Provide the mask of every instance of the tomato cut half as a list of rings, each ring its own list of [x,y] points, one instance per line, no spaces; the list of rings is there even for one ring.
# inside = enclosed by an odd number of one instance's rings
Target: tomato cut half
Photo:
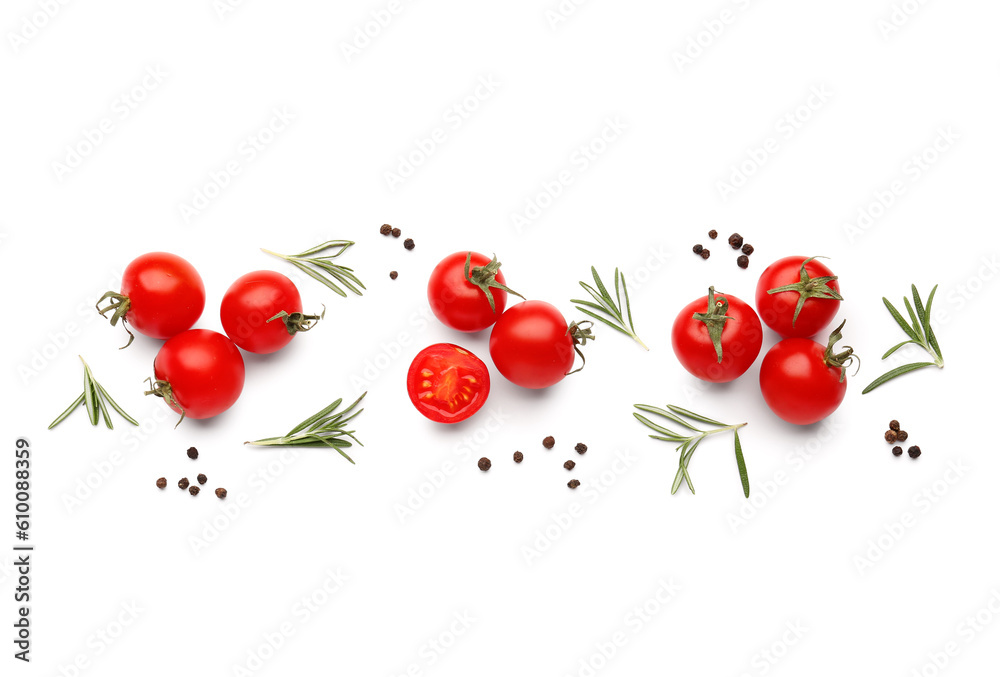
[[[467,350],[454,344],[440,343],[426,347],[417,354],[410,365],[407,376],[407,391],[411,401],[418,411],[432,421],[444,423],[455,423],[465,420],[477,412],[486,402],[490,389],[489,371],[483,361]]]

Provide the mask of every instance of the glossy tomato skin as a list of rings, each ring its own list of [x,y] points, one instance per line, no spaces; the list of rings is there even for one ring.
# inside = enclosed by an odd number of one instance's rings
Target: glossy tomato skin
[[[733,381],[747,371],[759,354],[762,345],[763,329],[754,309],[734,295],[716,293],[716,300],[723,298],[729,301],[729,308],[726,314],[733,319],[726,321],[721,336],[723,359],[719,362],[715,348],[706,325],[692,316],[697,313],[706,313],[708,306],[707,296],[693,301],[682,309],[674,321],[671,336],[673,349],[678,359],[687,371],[701,380],[718,383]]]
[[[239,350],[229,338],[217,332],[203,329],[193,329],[178,334],[164,343],[154,360],[155,380],[168,382],[173,396],[180,408],[168,402],[172,409],[188,418],[201,419],[211,418],[230,408],[237,400],[243,389],[245,377],[245,365]]]
[[[495,311],[491,308],[485,293],[478,287],[470,282],[465,273],[465,264],[469,251],[462,251],[446,256],[433,270],[429,279],[427,291],[429,303],[434,314],[442,323],[453,329],[464,332],[479,332],[493,325],[503,312],[507,302],[507,291],[490,287],[489,292],[494,299]],[[472,252],[470,270],[491,263],[491,258],[476,252]],[[502,271],[496,273],[495,280],[501,284],[506,284]]]
[[[768,294],[768,290],[800,282],[800,266],[810,257],[800,256],[790,256],[778,260],[767,267],[758,280],[755,295],[756,307],[764,323],[783,338],[810,338],[828,326],[839,310],[840,300],[828,298],[807,298],[793,326],[794,313],[800,294],[794,291],[786,291]],[[834,276],[830,268],[815,258],[806,264],[806,271],[810,278]],[[828,283],[829,287],[839,294],[841,289],[837,280]]]
[[[122,278],[121,294],[129,298],[129,309],[124,317],[130,326],[140,333],[155,339],[167,339],[191,328],[202,314],[205,304],[205,288],[201,277],[192,265],[181,257],[165,252],[151,252],[138,257],[127,266]]]
[[[534,389],[546,388],[559,382],[572,370],[576,355],[572,337],[567,333],[568,323],[559,311],[549,303],[532,300],[518,303],[507,310],[496,323],[490,337],[489,348],[494,364],[504,377],[519,386]]]
[[[469,351],[454,344],[440,343],[426,347],[414,357],[407,374],[407,392],[415,408],[428,419],[437,422],[451,424],[465,420],[477,412],[486,403],[490,390],[490,373],[483,361]]]
[[[770,409],[782,419],[793,424],[804,425],[815,423],[831,415],[839,406],[845,397],[847,385],[846,377],[841,383],[841,369],[827,366],[825,359],[826,347],[812,340],[801,338],[789,338],[779,342],[768,351],[762,363],[760,374],[760,386],[763,397]]]
[[[288,344],[294,336],[287,328],[281,317],[267,322],[282,310],[289,314],[302,312],[302,303],[300,295],[294,283],[284,275],[272,271],[260,270],[243,275],[230,286],[222,300],[220,314],[223,328],[232,341],[241,348],[250,352],[261,354],[273,353]]]

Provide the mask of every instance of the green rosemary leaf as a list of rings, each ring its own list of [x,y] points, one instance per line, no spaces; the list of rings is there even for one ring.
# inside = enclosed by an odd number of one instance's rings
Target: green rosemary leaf
[[[624,275],[619,273],[617,268],[616,271],[616,276],[620,274],[622,282],[621,284],[624,294],[629,326],[634,330],[634,326],[632,316],[630,305],[629,296],[626,284],[625,285]]]
[[[141,425],[136,420],[121,408],[105,389],[98,383],[97,384],[98,392],[102,395],[115,411],[131,424],[135,426]]]
[[[580,299],[571,299],[571,303],[577,304],[578,310],[595,319],[630,337],[647,350],[649,349],[636,334],[632,318],[626,282],[618,268],[615,269],[615,285],[616,296],[612,297],[596,270],[592,265],[591,270],[596,288],[582,281],[578,283],[592,297],[594,302],[587,301]],[[624,291],[628,316],[628,322],[622,312],[621,297],[621,291]]]
[[[326,286],[339,295],[346,297],[346,292],[335,282],[338,281],[355,294],[363,295],[358,286],[364,289],[364,286],[350,268],[332,263],[332,259],[340,256],[348,248],[354,244],[350,241],[338,240],[331,240],[294,255],[284,255],[265,249],[260,250],[267,254],[280,258],[294,265],[300,270]],[[332,252],[322,256],[317,255],[325,251]]]
[[[916,342],[921,343],[920,339],[912,328],[906,322],[898,311],[887,298],[883,297],[883,302],[893,318],[908,336]]]
[[[711,425],[726,425],[723,423],[700,415],[675,405],[668,405],[668,408],[675,413],[682,415],[697,421]]]
[[[908,344],[913,344],[918,345],[920,344],[911,339],[909,339],[894,346],[887,351],[882,357],[883,360],[887,358],[900,348]]]
[[[290,437],[312,425],[328,414],[336,409],[342,402],[342,398],[338,398],[338,399],[305,420],[290,430],[286,435]]]
[[[84,400],[87,412],[92,425],[97,425],[99,417],[98,405],[95,401],[95,392],[92,383],[91,372],[84,361],[84,381],[83,385],[84,391]]]
[[[329,249],[336,249],[336,253],[328,254],[325,258],[335,258],[341,255],[348,248],[354,244],[354,241],[338,240],[331,240],[322,243],[301,253],[294,255],[295,257],[300,258],[308,257]]]
[[[702,431],[679,417],[674,412],[647,405],[635,405],[638,409],[662,416],[674,422],[695,432],[701,433]]]
[[[64,420],[79,406],[84,403],[85,398],[83,393],[64,411],[48,426],[48,430],[53,428]]]
[[[103,417],[105,424],[108,429],[113,429],[113,426],[107,406],[101,394],[100,389],[96,388],[94,390],[94,398]]]
[[[364,409],[353,411],[368,393],[364,393],[345,409],[339,412],[335,411],[344,400],[339,398],[300,423],[284,436],[266,438],[244,443],[257,446],[290,446],[334,448],[349,461],[353,464],[353,459],[341,450],[355,443],[364,446],[354,435],[354,431],[343,428],[347,422],[359,415]]]
[[[912,306],[908,297],[904,297],[904,304],[912,323],[913,330],[917,334],[919,342],[923,343],[925,341],[923,331],[921,328],[920,323]]]
[[[682,438],[672,431],[661,426],[641,415],[633,412],[634,417],[640,421],[641,423],[665,436],[676,437],[680,439],[685,439],[687,438]]]
[[[932,327],[931,318],[931,310],[934,297],[937,289],[937,285],[935,285],[928,298],[927,304],[921,316],[925,334],[928,342],[936,355],[939,361],[943,361],[943,356]]]
[[[895,368],[877,378],[862,391],[862,394],[866,394],[890,380],[901,375],[929,366],[935,366],[934,362],[922,362],[918,363],[912,363]]]
[[[601,322],[615,330],[626,335],[630,335],[626,330],[601,316],[584,308],[578,306],[577,310]],[[577,301],[570,301],[575,303]]]
[[[734,430],[735,452],[737,462],[742,485],[745,498],[749,498],[750,493],[749,480],[738,432],[738,430]]]

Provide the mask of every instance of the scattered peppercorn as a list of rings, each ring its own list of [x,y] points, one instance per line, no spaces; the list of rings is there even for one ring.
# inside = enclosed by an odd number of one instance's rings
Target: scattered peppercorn
[[[207,476],[204,474],[199,474],[198,473],[197,478],[199,484],[204,485],[207,481]]]
[[[227,490],[223,488],[217,488],[215,491],[215,495],[220,499],[225,499],[227,496]]]
[[[718,234],[717,230],[713,229],[708,232],[708,236],[712,239],[716,239],[718,235]]]
[[[394,270],[389,273],[389,277],[393,280],[397,279],[398,275],[398,272]]]
[[[523,460],[523,456],[522,452],[518,451],[516,451],[513,456],[513,460],[517,463],[521,463]]]
[[[196,485],[192,485],[189,489],[189,493],[193,496],[197,496],[198,495],[200,491],[200,487]]]
[[[190,484],[189,480],[186,477],[181,479],[178,483],[178,487],[182,490],[183,490],[187,489]]]
[[[706,260],[710,257],[711,253],[709,249],[705,248],[707,249],[703,249],[700,253],[701,258],[705,259]]]
[[[574,448],[578,453],[582,455],[587,452],[588,448],[586,444],[582,443],[577,443]]]
[[[900,425],[899,421],[894,419],[890,421],[889,425],[889,429],[893,430],[898,432],[900,429]]]
[[[903,442],[908,439],[908,433],[904,430],[900,430],[896,432],[896,437],[897,441]]]
[[[581,485],[579,484],[581,484],[579,480],[574,479],[570,481],[569,481],[567,485],[570,489],[575,489]]]
[[[392,232],[392,226],[388,224],[383,224],[380,228],[380,234],[387,236]]]
[[[158,479],[157,478],[156,485],[158,488],[163,489],[166,487],[167,483],[167,479],[162,477]]]
[[[197,459],[199,454],[198,450],[194,447],[190,447],[187,451],[187,455],[191,460]]]
[[[491,467],[491,462],[487,457],[482,457],[478,462],[478,466],[481,471],[488,471]]]
[[[568,470],[572,470],[574,469],[576,464],[575,462],[571,460],[567,460],[564,464],[564,468]]]
[[[749,256],[750,254],[751,256],[754,251],[754,247],[752,245],[748,244],[744,244],[742,247],[742,251],[745,255]]]
[[[397,228],[392,228],[390,232],[393,237],[398,238],[401,234],[401,229]]]
[[[743,244],[743,237],[737,233],[733,233],[729,238],[728,242],[733,249],[740,249]]]
[[[749,266],[749,259],[747,255],[740,255],[737,259],[737,264],[740,268],[745,269]]]
[[[897,442],[897,433],[891,430],[887,430],[884,435],[886,442],[891,444]]]
[[[894,456],[901,456],[903,452],[903,450],[901,446],[895,446],[892,448],[892,452]]]
[[[546,436],[542,442],[543,446],[547,449],[553,449],[555,442],[554,437],[550,436]]]
[[[909,456],[915,459],[921,455],[921,450],[919,446],[910,446],[907,451]]]
[[[695,244],[692,249],[693,253],[698,254],[699,254],[703,251],[704,247],[700,244]]]
[[[407,238],[404,242],[404,248],[408,250],[412,250],[415,246],[414,242],[412,238]]]

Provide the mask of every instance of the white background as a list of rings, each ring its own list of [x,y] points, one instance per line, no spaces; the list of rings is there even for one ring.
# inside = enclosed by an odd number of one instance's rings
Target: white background
[[[153,5],[125,1],[52,4],[15,0],[3,8],[0,263],[6,295],[4,445],[25,434],[33,444],[33,661],[30,668],[11,658],[15,579],[8,545],[0,556],[5,674],[163,675],[194,674],[507,675],[781,674],[980,675],[1000,660],[1000,551],[996,535],[995,370],[992,359],[998,129],[996,2],[963,2],[888,2],[588,2],[553,25],[552,3],[402,2],[383,29],[368,24],[388,3],[247,2],[223,12],[211,0]],[[205,278],[209,301],[198,326],[219,329],[218,304],[230,281],[252,269],[292,270],[257,248],[294,253],[331,237],[358,242],[342,259],[368,284],[365,296],[341,299],[309,279],[299,283],[308,310],[327,306],[327,320],[277,356],[247,358],[248,382],[239,403],[214,421],[174,424],[163,403],[141,395],[159,342],[141,337],[120,353],[124,332],[97,319],[91,305],[138,253],[166,249],[188,258]],[[637,329],[651,351],[604,330],[590,349],[587,369],[545,392],[523,392],[496,373],[487,407],[466,423],[446,428],[422,419],[407,401],[403,378],[412,355],[428,343],[454,340],[488,361],[488,336],[461,336],[426,318],[426,276],[441,256],[466,248],[500,255],[509,285],[568,314],[591,265],[628,274]],[[865,361],[829,424],[798,428],[776,420],[758,397],[757,364],[735,384],[702,388],[673,359],[667,332],[677,310],[712,285],[748,300],[766,263],[787,254],[826,254],[842,281],[846,340]],[[680,404],[728,422],[748,421],[742,435],[754,501],[743,500],[729,440],[704,443],[690,466],[698,493],[669,494],[677,454],[632,419],[632,403]],[[939,283],[937,328],[947,367],[915,373],[862,397],[862,386],[888,368],[878,357],[902,335],[881,305],[881,295],[900,303],[912,282],[925,294]],[[334,453],[308,449],[297,457],[242,446],[244,440],[283,432],[336,397],[354,398],[370,380],[353,467]],[[52,432],[45,425],[80,392],[79,355],[145,430],[92,428],[79,411]],[[925,454],[894,459],[881,436],[890,418],[898,418]],[[240,170],[198,215],[185,219],[181,211],[232,160]],[[240,146],[270,122],[277,108],[295,117],[251,162]],[[13,454],[6,453],[0,485],[5,542],[13,540]],[[181,494],[174,482],[202,471],[230,498]],[[757,248],[748,271],[739,270],[723,239],[736,230]],[[68,174],[57,167],[107,117],[111,127]],[[578,148],[598,138],[609,119],[625,129],[584,167]],[[571,182],[535,213],[528,208],[565,169]],[[721,234],[707,263],[689,252],[713,226]],[[417,243],[412,253],[376,232],[387,221]],[[385,178],[413,153],[420,166],[397,186]],[[366,27],[376,35],[349,57],[344,51]],[[576,458],[580,490],[568,491],[567,458]],[[417,143],[439,130],[434,153],[420,158]],[[316,591],[337,571],[346,580],[334,594]],[[753,174],[733,193],[719,188],[742,170]],[[430,496],[410,514],[401,510],[418,490]],[[275,651],[265,645],[283,627],[293,632]],[[482,454],[494,460],[489,474],[475,469]],[[665,603],[655,597],[664,584],[677,588]],[[765,145],[764,162],[739,166]],[[570,450],[579,440],[591,448],[582,459]],[[942,130],[958,138],[932,150]],[[306,615],[301,598],[325,601]]]

